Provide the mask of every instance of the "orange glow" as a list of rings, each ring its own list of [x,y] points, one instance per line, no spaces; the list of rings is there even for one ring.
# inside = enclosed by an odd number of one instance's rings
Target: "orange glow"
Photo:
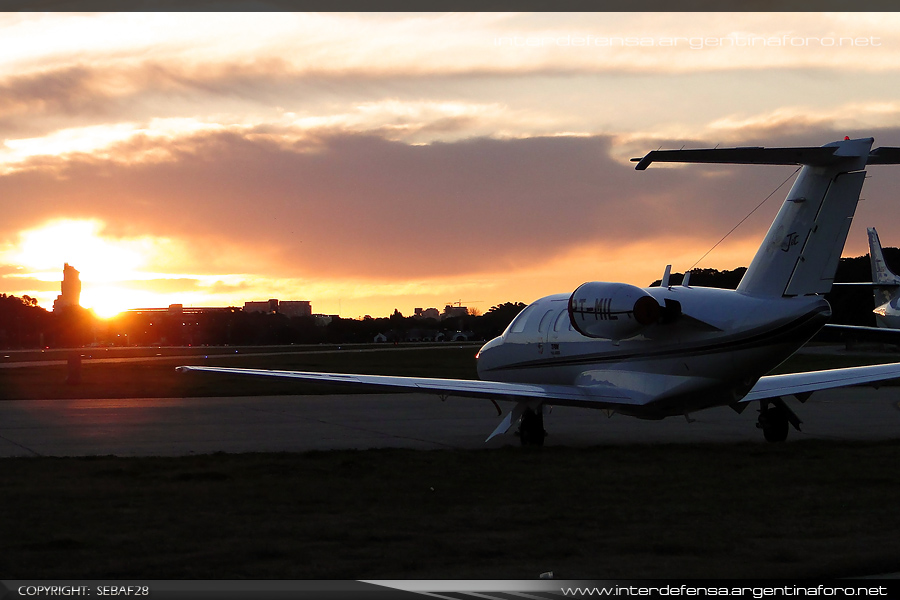
[[[108,317],[138,305],[157,302],[157,294],[129,289],[123,282],[148,278],[141,270],[158,251],[161,241],[151,238],[117,238],[104,234],[104,222],[97,220],[61,219],[50,221],[39,227],[21,232],[18,243],[0,254],[0,262],[18,265],[23,270],[16,277],[36,279],[47,282],[60,280],[63,263],[68,263],[79,270],[82,283],[81,306],[92,309],[100,316]],[[47,308],[54,296],[39,299]]]
[[[10,124],[0,145],[0,196],[6,209],[0,225],[0,293],[31,296],[48,310],[59,293],[64,262],[81,272],[81,304],[106,317],[129,308],[231,306],[271,298],[312,301],[315,313],[381,316],[462,301],[485,313],[495,304],[570,292],[586,281],[622,281],[642,287],[661,277],[666,264],[682,272],[783,178],[775,170],[659,164],[643,176],[628,159],[656,148],[746,145],[818,145],[856,131],[896,147],[900,104],[892,83],[900,61],[900,13],[742,13],[738,29],[732,13],[555,13],[50,13],[0,13],[1,122]],[[866,253],[865,225],[884,223],[883,240],[900,239],[892,198],[895,172],[872,168],[854,223],[844,254]],[[724,269],[748,265],[787,188],[698,266]]]

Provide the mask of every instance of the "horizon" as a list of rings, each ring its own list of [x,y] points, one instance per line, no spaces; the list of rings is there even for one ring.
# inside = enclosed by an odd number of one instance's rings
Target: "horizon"
[[[892,85],[900,65],[900,15],[889,13],[315,13],[220,13],[16,14],[0,14],[0,132],[0,191],[6,210],[0,228],[0,290],[50,306],[59,293],[59,265],[68,262],[81,271],[82,305],[107,314],[135,306],[240,306],[249,299],[309,299],[320,314],[375,315],[457,303],[481,310],[573,290],[585,281],[620,281],[641,286],[660,278],[667,263],[681,273],[793,173],[793,167],[716,165],[656,166],[638,173],[629,159],[658,148],[733,146],[818,146],[849,137],[876,137],[875,146],[900,146],[900,105]],[[887,246],[900,241],[900,209],[891,172],[871,166],[843,256],[867,253],[865,228],[876,224]],[[788,190],[790,181],[696,267],[729,270],[749,263]]]
[[[244,310],[246,304],[264,302],[259,300],[248,300],[237,304],[229,305],[186,305],[178,302],[163,306],[151,306],[131,307],[116,313],[106,315],[100,314],[91,307],[83,307],[79,303],[79,307],[93,311],[96,317],[104,320],[113,319],[127,312],[154,311],[170,309],[174,306],[181,307],[185,309],[211,309],[215,310],[232,308],[240,310]],[[337,316],[343,319],[360,320],[365,318],[382,319],[389,318],[396,309],[403,318],[411,318],[416,316],[415,310],[420,307],[424,311],[435,309],[442,311],[449,307],[453,307],[453,304],[448,304],[442,309],[436,306],[416,307],[407,313],[397,308],[391,310],[391,314],[375,315],[370,313],[354,316],[347,316],[336,313],[325,313],[313,311],[310,316]],[[520,303],[526,306],[530,303],[519,300],[505,300],[483,310],[476,307],[462,306],[468,310],[471,316],[473,309],[477,310],[479,315],[483,315],[495,306]],[[713,267],[694,268],[697,271],[713,271],[718,275],[724,275],[749,268],[740,264],[732,269],[720,269]],[[869,252],[859,256],[842,256],[840,261],[869,259]],[[900,246],[884,246],[883,251],[887,254],[894,252],[900,253]],[[680,280],[686,272],[672,271],[669,276],[675,280]],[[648,284],[638,286],[643,288],[652,287],[660,282],[662,278],[657,278]],[[285,299],[277,298],[278,302],[297,302],[297,299]],[[298,300],[301,302],[309,302],[311,310],[316,306],[313,300]],[[890,257],[886,255],[886,259],[890,264]],[[54,310],[44,308],[50,312]],[[705,287],[696,285],[692,287]]]

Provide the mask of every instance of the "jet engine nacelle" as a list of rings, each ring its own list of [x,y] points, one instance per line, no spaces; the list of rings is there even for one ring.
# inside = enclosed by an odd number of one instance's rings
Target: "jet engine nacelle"
[[[569,299],[568,310],[571,322],[576,330],[587,337],[618,340],[632,337],[645,327],[658,322],[661,315],[661,308],[657,301],[644,290],[630,284],[606,282],[589,282],[583,284],[576,289]]]

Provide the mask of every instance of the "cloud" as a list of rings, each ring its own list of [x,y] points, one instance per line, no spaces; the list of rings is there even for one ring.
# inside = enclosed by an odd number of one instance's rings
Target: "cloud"
[[[479,138],[414,146],[374,135],[327,131],[309,138],[250,132],[203,132],[175,139],[138,139],[120,144],[107,153],[117,160],[80,155],[41,160],[38,166],[0,177],[0,193],[8,208],[0,230],[0,245],[54,217],[102,221],[105,238],[153,249],[151,262],[123,288],[155,290],[158,303],[231,304],[268,297],[310,299],[330,313],[343,298],[343,310],[361,314],[403,306],[400,296],[417,305],[441,305],[454,297],[495,303],[568,290],[587,280],[623,280],[643,286],[658,278],[665,263],[684,271],[779,185],[792,177],[793,167],[702,165],[635,171],[615,136],[561,136],[515,139]],[[899,210],[891,200],[897,175],[888,167],[871,167],[846,254],[865,254],[865,226],[879,224],[885,244],[900,243]],[[747,265],[787,192],[790,181],[699,266],[723,269]],[[764,124],[745,126],[747,145],[819,145],[843,136],[827,128],[775,133]],[[876,146],[900,142],[900,128],[866,131],[878,138]],[[658,141],[627,139],[637,156],[660,145]],[[708,139],[666,141],[664,147],[714,146]],[[155,147],[164,160],[129,162],[131,154],[143,155]]]
[[[865,85],[868,96],[890,99],[894,93],[886,80],[872,88],[871,71],[881,71],[884,80],[897,68],[896,19],[826,15],[742,15],[738,27],[733,15],[606,15],[361,15],[317,14],[267,15],[177,14],[50,16],[6,23],[0,49],[9,62],[0,71],[0,137],[12,139],[42,135],[63,128],[126,122],[139,126],[158,118],[191,118],[223,125],[272,123],[280,110],[318,119],[354,114],[354,107],[396,101],[508,106],[514,113],[507,119],[490,118],[495,130],[544,134],[566,131],[593,132],[615,130],[638,114],[654,122],[648,111],[665,107],[669,122],[684,121],[684,114],[673,120],[671,110],[685,98],[693,111],[697,95],[707,95],[718,113],[732,103],[738,110],[766,108],[806,94],[819,104]],[[878,47],[825,48],[804,40],[804,47],[784,47],[786,39],[818,40],[824,36],[875,36],[883,40]],[[751,39],[782,40],[780,46],[691,46],[697,40]],[[539,40],[539,45],[509,46],[497,41],[506,39]],[[583,47],[571,46],[572,38],[594,40]],[[593,44],[598,39],[621,40],[608,47]],[[556,124],[555,132],[525,124]],[[613,121],[602,120],[591,112],[611,113]],[[429,121],[432,134],[441,132],[439,121]],[[663,39],[681,40],[673,47],[659,45]],[[689,84],[692,94],[674,93]],[[626,38],[640,41],[639,45],[624,45]],[[442,118],[459,121],[458,115],[446,114]]]
[[[151,281],[166,292],[234,294],[294,289],[372,297],[440,289],[444,302],[470,282],[500,290],[505,281],[532,290],[603,276],[647,284],[668,260],[691,263],[793,173],[790,167],[689,166],[635,172],[628,159],[659,147],[734,145],[818,145],[840,138],[875,135],[878,145],[900,145],[893,73],[896,69],[895,18],[860,15],[637,15],[495,14],[411,15],[199,15],[131,14],[67,16],[1,17],[0,55],[0,195],[5,201],[0,246],[52,219],[94,219],[110,239],[148,239],[158,251],[137,281]],[[787,191],[785,186],[700,266],[730,268],[747,263]],[[884,46],[844,48],[772,46],[691,48],[691,37],[731,39],[841,36],[845,34],[882,36]],[[889,166],[870,169],[856,224],[884,223],[883,239],[899,239]],[[653,46],[572,46],[572,38],[589,35],[653,39]],[[511,35],[547,39],[534,47],[494,43]],[[864,237],[854,224],[847,252],[864,251]],[[679,35],[689,42],[664,49],[656,42]]]
[[[687,169],[654,169],[635,173],[632,164],[610,157],[615,139],[607,136],[498,139],[483,138],[413,146],[372,135],[332,133],[285,145],[269,138],[210,132],[180,140],[164,148],[170,160],[133,163],[78,156],[57,163],[55,171],[31,170],[0,177],[0,192],[11,207],[5,227],[7,236],[51,215],[102,219],[111,233],[161,237],[176,240],[181,268],[192,262],[211,272],[297,277],[388,277],[411,278],[491,271],[501,264],[510,269],[522,268],[600,239],[605,247],[686,232],[709,239],[733,226],[736,214],[749,210],[792,173],[789,167],[694,166]],[[806,133],[802,142],[836,139],[835,132]],[[766,145],[799,142],[797,134],[766,140]],[[148,143],[163,143],[146,140],[117,150],[123,157]]]

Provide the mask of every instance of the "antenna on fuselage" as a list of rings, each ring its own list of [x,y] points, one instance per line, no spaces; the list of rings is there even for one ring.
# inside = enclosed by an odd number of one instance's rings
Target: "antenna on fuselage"
[[[671,263],[665,267],[665,271],[660,284],[660,288],[661,287],[669,288],[669,284],[671,269]]]
[[[685,272],[682,284],[683,287],[689,287],[689,283],[691,272],[691,270],[689,270]]]

